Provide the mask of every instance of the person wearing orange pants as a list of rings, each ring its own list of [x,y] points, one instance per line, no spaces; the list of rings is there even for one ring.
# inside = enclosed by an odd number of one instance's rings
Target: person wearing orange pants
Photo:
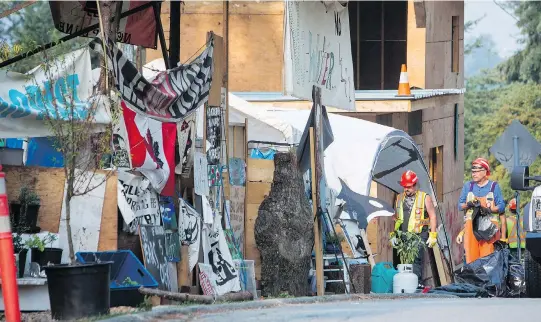
[[[505,202],[502,195],[501,190],[497,182],[489,180],[490,168],[488,161],[483,158],[478,158],[472,162],[472,166],[471,170],[472,180],[464,184],[459,200],[458,205],[459,210],[465,211],[464,222],[464,227],[457,237],[456,242],[460,244],[464,243],[466,262],[468,264],[482,257],[489,255],[494,252],[494,242],[498,241],[502,237],[506,237],[506,225],[500,225],[500,222],[505,223]],[[489,209],[492,216],[491,221],[499,227],[499,231],[489,241],[479,240],[475,237],[473,232],[472,217],[475,199],[479,201],[482,207]]]

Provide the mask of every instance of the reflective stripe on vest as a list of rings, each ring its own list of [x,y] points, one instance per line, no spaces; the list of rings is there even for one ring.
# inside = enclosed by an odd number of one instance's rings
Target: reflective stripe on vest
[[[514,214],[506,216],[507,230],[508,240],[508,244],[510,248],[517,248],[517,235],[515,226],[516,220],[516,218]],[[526,233],[524,232],[523,223],[521,222],[520,228],[521,234],[520,232],[521,242],[521,248],[525,248],[525,243]]]
[[[423,226],[427,226],[430,224],[430,220],[425,217],[425,199],[427,194],[418,190],[416,193],[415,200],[413,207],[412,207],[408,223],[408,232],[420,233]],[[397,199],[396,203],[396,207],[398,218],[395,225],[395,230],[399,230],[404,221],[403,208],[404,194],[400,194]]]

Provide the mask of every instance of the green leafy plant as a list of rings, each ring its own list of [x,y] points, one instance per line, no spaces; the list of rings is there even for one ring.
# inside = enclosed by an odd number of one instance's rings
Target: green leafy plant
[[[21,205],[22,206],[27,205],[25,206],[34,205],[40,205],[40,198],[34,191],[29,188],[25,186],[24,186],[22,187],[21,187],[18,200]]]
[[[393,249],[394,247],[397,251],[401,264],[413,264],[416,257],[418,256],[419,252],[424,245],[419,235],[411,232],[396,231],[395,233],[391,235],[391,242],[394,237]]]
[[[343,234],[339,233],[334,235],[328,234],[326,234],[326,243],[339,244],[346,239],[345,238]]]
[[[25,242],[25,245],[29,248],[36,248],[40,250],[42,252],[44,251],[46,246],[48,245],[52,245],[52,244],[57,238],[57,236],[53,234],[49,233],[44,237],[42,238],[36,235],[33,236]]]
[[[134,281],[129,277],[126,277],[122,283],[121,285],[126,286],[136,286],[141,285],[138,282]]]
[[[14,252],[16,253],[20,253],[24,248],[25,250],[26,246],[24,242],[23,244],[22,238],[20,234],[13,234],[13,240]]]

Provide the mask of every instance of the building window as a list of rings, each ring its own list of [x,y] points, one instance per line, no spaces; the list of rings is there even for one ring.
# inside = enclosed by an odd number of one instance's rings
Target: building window
[[[454,158],[456,162],[458,155],[458,154],[459,126],[459,125],[458,104],[455,104],[454,107]]]
[[[459,16],[452,16],[452,32],[451,43],[452,49],[451,58],[452,72],[458,73],[459,71],[459,48],[460,50],[459,41],[459,33],[460,35],[459,26]]]
[[[413,112],[408,113],[408,133],[410,136],[414,136],[422,134],[422,110],[418,110]]]
[[[430,177],[434,184],[436,197],[439,202],[443,202],[443,146],[438,146],[440,147],[435,147],[430,149],[429,160],[429,173]]]
[[[407,59],[407,1],[349,1],[348,6],[350,21],[350,33],[351,39],[355,90],[379,90],[396,89],[398,86],[401,64],[405,64]]]

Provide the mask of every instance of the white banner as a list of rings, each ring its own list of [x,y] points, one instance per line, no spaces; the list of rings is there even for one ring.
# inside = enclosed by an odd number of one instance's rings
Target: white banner
[[[225,237],[221,224],[221,216],[217,215],[214,219],[214,224],[210,227],[204,224],[203,233],[203,248],[205,264],[211,265],[213,274],[209,277],[216,283],[216,291],[217,295],[222,295],[226,293],[240,291],[240,285],[238,273],[234,265]]]
[[[89,49],[83,48],[48,62],[46,67],[41,65],[26,74],[11,72],[5,69],[0,71],[0,137],[6,138],[29,137],[41,137],[53,135],[50,127],[44,119],[48,112],[52,116],[56,116],[54,103],[58,107],[60,114],[67,118],[72,99],[75,111],[74,115],[80,119],[85,120],[92,119],[95,123],[106,124],[110,123],[110,117],[106,107],[108,102],[103,96],[93,95],[93,81],[90,58]],[[98,101],[100,107],[94,116],[88,116],[88,110],[92,101]],[[48,67],[48,72],[44,69]]]
[[[179,230],[180,240],[184,243],[189,245],[189,267],[191,271],[194,268],[199,259],[199,252],[201,240],[201,235],[202,231],[201,226],[202,222],[201,215],[181,198],[179,198],[179,207],[180,211],[179,222]]]
[[[137,234],[139,224],[152,225],[160,225],[161,221],[161,216],[157,193],[151,189],[150,181],[146,178],[141,176],[137,176],[124,171],[118,171],[118,206],[126,224],[128,225],[127,230],[132,233]]]
[[[337,1],[325,4],[320,1],[291,1],[287,0],[286,5],[284,36],[284,45],[285,94],[312,101],[312,85],[321,87],[321,99],[323,105],[347,110],[355,110],[355,98],[349,19],[349,12]]]

